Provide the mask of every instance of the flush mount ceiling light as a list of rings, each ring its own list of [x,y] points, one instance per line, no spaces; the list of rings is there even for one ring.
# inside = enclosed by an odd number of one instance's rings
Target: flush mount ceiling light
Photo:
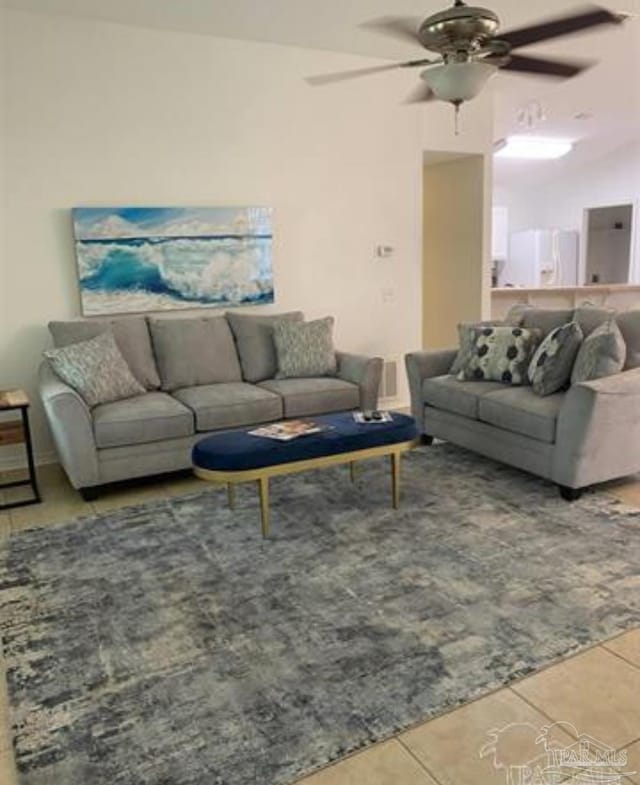
[[[517,159],[542,160],[550,160],[562,157],[569,153],[573,148],[573,143],[567,140],[532,136],[511,136],[495,145],[495,157]]]

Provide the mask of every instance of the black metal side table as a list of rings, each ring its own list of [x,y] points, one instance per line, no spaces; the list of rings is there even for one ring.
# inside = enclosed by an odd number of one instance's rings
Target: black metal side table
[[[25,447],[29,473],[29,479],[11,481],[0,485],[1,489],[30,485],[33,497],[0,505],[0,510],[5,510],[37,503],[41,501],[34,464],[32,443],[29,422],[28,411],[30,404],[27,394],[21,390],[10,390],[8,391],[0,391],[0,412],[13,411],[20,411],[21,420],[11,420],[0,423],[0,446],[24,443]]]

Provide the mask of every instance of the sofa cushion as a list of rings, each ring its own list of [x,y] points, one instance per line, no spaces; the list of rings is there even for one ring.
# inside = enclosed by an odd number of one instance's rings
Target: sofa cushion
[[[95,437],[98,449],[146,443],[187,436],[194,434],[194,420],[193,413],[170,395],[160,392],[150,392],[138,397],[97,406],[92,412]]]
[[[579,324],[585,338],[598,327],[602,324],[615,317],[615,310],[610,308],[600,307],[588,304],[584,304],[575,309],[573,319]]]
[[[524,435],[542,442],[555,443],[557,417],[565,395],[564,391],[543,397],[536,395],[530,387],[520,388],[504,388],[499,391],[494,391],[480,399],[478,411],[480,420],[505,430]]]
[[[277,371],[277,358],[273,335],[273,325],[277,320],[294,321],[303,321],[303,313],[299,311],[273,315],[252,315],[227,312],[226,317],[234,336],[241,365],[243,377],[247,382],[256,382],[274,378]]]
[[[212,384],[242,381],[240,366],[233,337],[227,321],[224,317],[165,318],[155,317],[148,319],[163,390],[171,391],[181,388]]]
[[[624,339],[627,351],[624,369],[626,370],[640,367],[640,310],[620,312],[616,317],[616,321]]]
[[[459,323],[457,327],[459,342],[459,347],[458,352],[449,371],[450,374],[456,375],[461,371],[475,351],[476,332],[477,328],[488,326],[500,326],[506,323],[496,320],[490,321],[470,322]]]
[[[281,419],[283,415],[282,399],[276,394],[251,384],[236,382],[186,388],[174,391],[174,397],[194,412],[196,431],[207,431],[241,426]]]
[[[535,393],[542,396],[553,394],[567,385],[570,381],[573,365],[583,339],[583,333],[578,322],[573,321],[551,331],[546,337],[538,348],[531,361],[528,371],[528,376]]]
[[[488,382],[460,381],[453,375],[444,375],[437,377],[429,378],[424,381],[422,389],[424,402],[429,406],[459,414],[472,419],[478,419],[478,403],[481,396],[500,389],[504,389],[504,385],[498,382]]]
[[[615,320],[611,319],[598,327],[584,340],[576,357],[571,376],[571,384],[594,380],[621,372],[625,364],[626,354],[626,346],[621,332]]]
[[[554,329],[567,323],[572,321],[574,311],[571,309],[545,309],[532,307],[522,311],[522,327],[541,330],[543,338]]]
[[[488,326],[475,329],[475,346],[458,375],[457,379],[469,381],[496,381],[514,385],[528,384],[528,368],[532,357],[542,338],[541,330],[507,326]]]
[[[80,394],[89,407],[145,394],[145,389],[132,374],[117,345],[111,331],[107,331],[89,340],[63,347],[45,351],[44,355],[50,362],[57,375]]]
[[[274,325],[274,336],[278,365],[277,378],[315,378],[325,376],[334,376],[338,370],[333,338],[334,317],[329,316],[309,322],[278,321]]]
[[[52,321],[48,325],[54,344],[58,348],[85,341],[110,330],[113,334],[119,349],[132,373],[146,390],[157,389],[161,386],[146,319],[142,317],[123,317],[103,320],[90,320]]]
[[[360,405],[360,396],[359,387],[355,384],[331,377],[316,378],[280,379],[262,382],[258,385],[265,389],[278,394],[283,398],[284,417],[297,417],[336,411],[357,409]]]

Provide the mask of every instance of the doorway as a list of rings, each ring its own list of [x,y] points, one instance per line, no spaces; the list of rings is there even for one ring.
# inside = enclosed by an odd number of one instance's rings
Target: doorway
[[[628,204],[585,209],[585,235],[586,239],[585,260],[585,274],[584,283],[588,285],[609,284],[626,284],[630,282],[633,221],[633,204]]]

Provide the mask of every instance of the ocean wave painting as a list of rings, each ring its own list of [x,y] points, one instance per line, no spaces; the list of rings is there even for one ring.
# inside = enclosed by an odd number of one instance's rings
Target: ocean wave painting
[[[263,207],[217,208],[74,208],[73,220],[82,309],[84,316],[206,307],[222,307],[272,303],[274,299],[272,259],[272,209]]]

